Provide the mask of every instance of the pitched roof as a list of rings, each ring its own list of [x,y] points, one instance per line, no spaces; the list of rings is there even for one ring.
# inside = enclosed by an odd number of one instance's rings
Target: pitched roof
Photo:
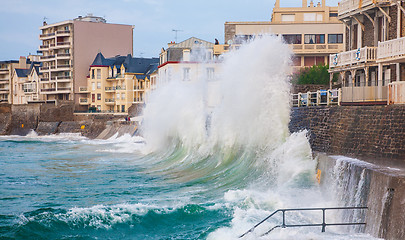
[[[115,66],[115,67],[120,68],[123,64],[126,72],[131,73],[140,73],[145,74],[151,67],[151,65],[157,65],[159,62],[159,58],[133,58],[131,54],[129,54],[126,56],[119,56],[119,55],[112,58],[105,58],[102,53],[98,53],[95,58],[91,66],[108,66],[112,68]]]
[[[22,69],[16,68],[15,71],[17,75],[17,76],[21,78],[22,77],[27,77],[29,73],[29,69]]]
[[[182,49],[186,48],[192,49],[190,48],[197,47],[212,48],[214,47],[214,43],[213,43],[203,40],[193,37],[190,38],[181,42],[170,47],[168,48],[182,48]]]

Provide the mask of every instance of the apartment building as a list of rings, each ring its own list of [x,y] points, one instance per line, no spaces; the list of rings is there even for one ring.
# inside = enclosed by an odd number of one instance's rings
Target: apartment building
[[[238,45],[259,35],[268,34],[273,34],[281,36],[286,43],[290,44],[294,55],[293,63],[295,72],[301,68],[306,67],[310,67],[317,64],[329,64],[329,55],[335,53],[343,51],[343,39],[345,38],[344,25],[337,19],[338,13],[338,7],[327,7],[324,0],[315,4],[312,0],[309,4],[307,0],[302,0],[302,6],[296,7],[280,7],[280,0],[276,0],[272,15],[270,21],[242,22],[225,22],[225,45],[215,45],[214,50],[214,55],[219,55]]]
[[[342,0],[339,5],[338,12],[338,19],[342,21],[345,26],[345,52],[330,55],[330,74],[339,73],[342,86],[342,104],[381,104],[394,103],[405,103],[405,24],[405,1],[373,0]]]
[[[105,58],[102,53],[98,53],[90,67],[90,71],[87,77],[87,84],[79,88],[81,92],[89,96],[85,98],[80,98],[79,102],[83,106],[92,111],[114,113],[128,113],[128,109],[132,106],[137,107],[143,107],[147,96],[148,92],[156,87],[156,75],[159,59],[157,58],[134,58],[129,54],[126,56],[117,56],[110,58]]]
[[[88,69],[94,57],[99,51],[109,56],[118,54],[123,55],[132,54],[133,50],[133,26],[129,25],[107,23],[104,18],[94,16],[90,14],[84,17],[80,17],[74,19],[51,24],[44,23],[40,28],[41,33],[39,37],[43,44],[38,48],[42,54],[41,58],[42,66],[39,71],[42,73],[41,82],[42,83],[41,94],[46,95],[45,100],[70,100],[74,101],[76,110],[85,110],[80,104],[80,98],[85,98],[87,95],[80,92],[78,87],[87,85],[87,79]]]
[[[14,72],[16,68],[24,69],[29,68],[30,64],[34,61],[38,60],[38,56],[32,55],[27,56],[29,57],[20,57],[19,60],[14,60],[0,61],[0,103],[7,103],[12,104],[13,102],[13,88],[12,77]]]

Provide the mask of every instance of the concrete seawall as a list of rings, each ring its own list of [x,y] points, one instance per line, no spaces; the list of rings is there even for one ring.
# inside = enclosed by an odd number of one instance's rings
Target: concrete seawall
[[[367,206],[368,208],[364,216],[357,215],[356,217],[350,216],[356,220],[359,218],[367,223],[363,230],[373,236],[381,238],[394,240],[405,239],[405,230],[404,226],[405,220],[405,168],[403,163],[399,162],[392,162],[386,165],[375,163],[364,162],[358,160],[340,156],[331,156],[321,153],[315,153],[318,160],[318,167],[321,171],[321,187],[326,191],[331,191],[331,186],[338,185],[337,192],[331,193],[337,195],[340,199],[342,203],[348,205]],[[343,174],[340,175],[336,172],[338,168]]]

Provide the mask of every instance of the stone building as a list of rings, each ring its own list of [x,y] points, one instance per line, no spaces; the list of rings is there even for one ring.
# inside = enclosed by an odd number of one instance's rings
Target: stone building
[[[342,85],[342,104],[381,104],[394,103],[405,103],[405,85],[403,84],[405,79],[405,8],[405,2],[393,0],[342,0],[339,5],[338,12],[338,19],[344,23],[345,27],[345,52],[330,55],[330,74],[339,73],[339,78]]]
[[[225,45],[216,45],[214,48],[214,54],[218,56],[229,49],[237,46],[245,41],[253,38],[258,35],[265,34],[270,34],[281,35],[286,43],[290,44],[293,52],[295,56],[293,60],[294,68],[294,72],[304,67],[310,67],[317,64],[321,64],[325,65],[329,63],[329,55],[343,51],[343,39],[345,38],[344,25],[337,19],[338,11],[337,7],[330,7],[326,5],[324,0],[320,3],[314,4],[312,0],[309,4],[307,0],[302,0],[302,6],[298,7],[280,7],[280,0],[276,0],[271,19],[271,21],[241,22],[225,22]]]
[[[87,16],[51,24],[44,23],[40,28],[41,32],[39,38],[42,42],[39,50],[42,54],[41,58],[42,66],[40,70],[42,74],[41,81],[43,83],[41,93],[45,95],[45,100],[72,100],[75,104],[76,110],[86,110],[83,106],[79,104],[79,99],[88,96],[84,93],[80,92],[80,87],[87,86],[87,80],[88,68],[94,57],[99,51],[109,56],[118,54],[123,55],[132,54],[133,50],[133,26],[129,25],[107,23],[104,18],[94,16],[90,14]]]
[[[90,67],[90,70],[87,77],[87,86],[80,88],[81,93],[86,93],[88,97],[79,99],[80,104],[90,110],[97,112],[120,113],[128,113],[128,109],[133,105],[143,106],[146,100],[148,92],[156,87],[156,75],[159,59],[157,58],[134,58],[129,54],[126,56],[117,56],[110,58],[105,58],[102,53],[98,53]]]

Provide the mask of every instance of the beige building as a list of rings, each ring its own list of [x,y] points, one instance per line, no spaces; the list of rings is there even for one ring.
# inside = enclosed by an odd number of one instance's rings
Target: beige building
[[[90,71],[87,78],[87,85],[80,88],[80,92],[86,92],[89,96],[85,98],[80,98],[80,104],[91,111],[99,112],[118,113],[128,113],[128,109],[133,105],[137,108],[143,107],[147,97],[148,91],[155,88],[156,80],[156,73],[159,61],[159,58],[133,58],[130,54],[126,56],[118,56],[110,58],[105,58],[102,53],[98,53],[90,67]]]
[[[394,103],[405,103],[405,9],[405,1],[373,0],[342,0],[339,5],[338,17],[345,25],[345,51],[338,54],[334,54],[330,56],[330,73],[339,73],[342,86],[342,104],[381,104]]]
[[[31,63],[34,61],[38,60],[38,56],[32,55],[31,55],[27,57],[22,57],[18,60],[0,61],[0,103],[7,103],[12,104],[13,102],[13,84],[12,80],[13,74],[16,68],[24,69],[29,68]]]
[[[329,7],[325,5],[325,0],[315,5],[312,1],[308,4],[307,0],[302,0],[302,6],[298,7],[280,7],[280,0],[276,0],[271,19],[271,21],[249,22],[225,22],[225,45],[215,45],[213,53],[217,56],[232,47],[242,43],[247,40],[251,39],[258,35],[269,34],[281,35],[286,43],[290,44],[295,56],[293,62],[296,71],[303,67],[309,67],[318,64],[329,64],[329,55],[343,50],[344,26],[337,18],[338,12],[338,7]]]
[[[106,23],[105,18],[97,17],[90,15],[83,17],[80,16],[76,19],[50,24],[45,23],[40,29],[41,30],[40,39],[43,43],[40,47],[42,67],[40,69],[42,75],[41,80],[42,84],[41,93],[46,95],[45,100],[52,100],[56,99],[65,100],[74,100],[75,104],[76,110],[82,110],[79,103],[79,99],[87,97],[86,93],[80,92],[79,87],[87,85],[87,80],[88,68],[94,57],[98,52],[102,52],[107,55],[123,55],[132,54],[133,50],[133,26],[129,25],[115,24]]]
[[[188,39],[179,43],[169,43],[167,49],[162,49],[160,56],[160,63],[158,72],[159,78],[159,83],[169,82],[173,80],[189,81],[192,79],[196,79],[200,77],[206,77],[209,79],[215,79],[215,69],[217,64],[215,62],[213,52],[214,44],[194,37]]]
[[[13,90],[12,94],[13,100],[13,104],[26,104],[30,102],[38,102],[44,100],[44,95],[40,94],[40,85],[41,87],[40,78],[41,74],[39,70],[40,65],[39,62],[32,62],[28,68],[15,68],[12,75],[12,82]]]

